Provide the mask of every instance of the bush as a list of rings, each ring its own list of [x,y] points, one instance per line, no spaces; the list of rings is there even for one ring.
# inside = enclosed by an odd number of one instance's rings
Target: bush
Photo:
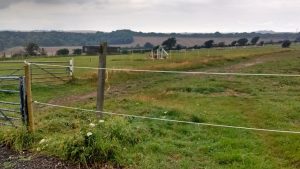
[[[251,44],[253,45],[256,45],[260,38],[261,37],[255,36],[257,37],[253,37],[251,40]]]
[[[225,47],[226,46],[225,42],[220,42],[216,45],[219,47]]]
[[[236,46],[237,45],[237,41],[232,41],[231,44],[231,46]]]
[[[176,45],[177,41],[175,37],[171,37],[173,38],[170,38],[166,40],[162,43],[162,46],[169,50],[170,49],[171,49]]]
[[[237,41],[237,42],[239,46],[246,46],[248,42],[248,39],[246,38],[242,38]]]
[[[65,49],[59,49],[56,53],[56,55],[69,55],[69,49],[63,48]]]
[[[286,40],[282,42],[282,48],[289,48],[291,44],[291,41],[287,40]]]
[[[214,44],[214,41],[213,40],[209,40],[205,42],[204,45],[205,48],[212,48]]]
[[[73,52],[74,55],[81,55],[82,53],[82,49],[81,49],[77,48],[79,49],[74,49]]]

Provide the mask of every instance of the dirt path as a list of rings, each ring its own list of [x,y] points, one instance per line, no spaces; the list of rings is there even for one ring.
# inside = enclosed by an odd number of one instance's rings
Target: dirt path
[[[287,53],[292,51],[282,51],[280,52],[273,53],[271,54],[267,54],[256,56],[254,56],[254,57],[240,62],[236,64],[231,65],[227,65],[215,68],[207,69],[205,70],[208,71],[217,71],[222,69],[223,70],[227,72],[237,72],[241,70],[242,69],[249,67],[255,66],[257,65],[266,63],[281,60],[279,59],[283,59],[281,54]]]
[[[37,155],[29,152],[25,152],[19,153],[15,152],[8,148],[0,145],[0,169],[114,169],[115,167],[106,164],[102,164],[90,166],[87,167],[83,165],[76,165],[69,162],[64,161],[57,159],[59,158],[45,156],[41,155]]]

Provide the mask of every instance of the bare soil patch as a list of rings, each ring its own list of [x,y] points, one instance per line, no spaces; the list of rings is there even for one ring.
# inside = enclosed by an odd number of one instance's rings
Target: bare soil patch
[[[0,168],[3,169],[78,169],[81,167],[60,160],[54,157],[50,157],[32,154],[28,152],[17,153],[4,146],[0,146]]]

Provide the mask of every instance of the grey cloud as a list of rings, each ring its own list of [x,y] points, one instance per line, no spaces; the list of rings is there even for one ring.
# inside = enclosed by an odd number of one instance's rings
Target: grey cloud
[[[79,4],[94,3],[101,4],[106,3],[110,0],[66,0],[68,1],[64,0],[1,0],[0,3],[0,9],[3,9],[15,4],[17,4],[23,2],[29,3],[46,4],[70,4],[75,3]]]
[[[0,21],[1,29],[56,29],[73,30],[77,29],[82,30],[87,29],[108,31],[126,28],[137,30],[167,32],[175,31],[186,32],[197,32],[202,31],[206,32],[215,31],[252,31],[262,29],[272,29],[279,31],[295,30],[300,26],[298,17],[300,13],[299,9],[300,5],[300,0],[267,0],[263,1],[259,0],[0,0]],[[38,6],[40,10],[33,10]],[[102,22],[97,22],[100,18]]]

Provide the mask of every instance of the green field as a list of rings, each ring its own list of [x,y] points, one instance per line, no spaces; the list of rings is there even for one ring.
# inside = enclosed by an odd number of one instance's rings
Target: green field
[[[212,127],[187,124],[182,124],[134,118],[127,118],[105,115],[104,122],[97,119],[95,113],[35,105],[35,115],[36,133],[27,135],[22,129],[16,129],[1,127],[0,134],[0,142],[18,149],[28,149],[34,152],[53,156],[83,164],[92,163],[107,163],[113,166],[121,166],[127,168],[229,168],[236,168],[293,169],[300,168],[300,134],[295,134],[264,132]],[[105,111],[119,113],[195,122],[283,130],[300,131],[300,77],[264,77],[193,75],[158,73],[142,73],[109,71],[108,76],[105,105]],[[294,45],[288,49],[283,49],[276,45],[257,48],[221,49],[206,49],[184,52],[173,52],[168,60],[152,60],[147,58],[147,54],[108,56],[107,67],[112,68],[120,68],[165,70],[260,73],[300,74],[300,45]],[[66,84],[33,84],[33,100],[55,104],[95,110],[97,71],[86,69],[75,69],[75,80]],[[98,60],[96,56],[81,56],[75,58],[75,66],[97,67]],[[31,59],[35,61],[47,61],[51,60],[62,61],[71,59],[65,57]],[[22,67],[22,64],[2,64],[0,68]],[[11,101],[15,99],[13,96],[1,94],[0,100],[5,99]],[[9,71],[1,73],[8,75]],[[86,136],[90,131],[92,136]]]

